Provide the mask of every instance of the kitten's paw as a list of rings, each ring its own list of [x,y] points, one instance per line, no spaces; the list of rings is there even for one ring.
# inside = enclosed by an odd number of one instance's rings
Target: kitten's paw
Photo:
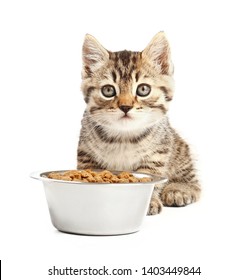
[[[162,211],[163,205],[160,199],[156,198],[152,198],[150,202],[149,208],[148,211],[148,213],[146,214],[150,215],[154,215],[158,214]]]
[[[181,183],[171,183],[162,190],[161,196],[162,202],[164,206],[185,206],[194,202],[198,201],[200,196],[200,188],[196,186],[192,186],[187,184]]]

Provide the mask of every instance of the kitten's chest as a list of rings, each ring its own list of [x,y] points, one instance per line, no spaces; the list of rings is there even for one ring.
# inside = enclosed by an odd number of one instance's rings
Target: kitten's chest
[[[127,144],[121,143],[123,144],[119,144],[107,145],[99,150],[97,156],[100,161],[104,163],[104,164],[108,169],[117,170],[135,170],[141,161],[142,157],[142,154],[145,152],[139,147],[131,144],[125,143]]]

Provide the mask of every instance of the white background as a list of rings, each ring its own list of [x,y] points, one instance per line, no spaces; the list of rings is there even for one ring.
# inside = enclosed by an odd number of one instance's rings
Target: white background
[[[60,268],[71,266],[75,268],[100,267],[104,266],[137,269],[140,273],[121,279],[165,279],[158,276],[147,277],[141,276],[141,267],[146,266],[201,266],[201,276],[189,276],[193,279],[247,279],[247,187],[247,102],[248,88],[247,83],[248,51],[247,30],[248,22],[245,1],[89,1],[6,1],[0,2],[0,90],[1,98],[0,109],[1,133],[0,158],[1,162],[0,207],[0,255],[3,279],[83,279],[83,277],[49,277],[46,271],[54,265]],[[107,48],[113,51],[125,49],[142,50],[154,35],[161,30],[165,31],[170,41],[175,68],[176,91],[170,112],[171,123],[191,144],[198,157],[198,167],[203,188],[203,194],[200,202],[184,208],[165,208],[161,215],[146,218],[141,231],[132,235],[109,237],[92,237],[64,234],[55,230],[51,224],[44,194],[41,183],[28,178],[33,170],[71,169],[76,167],[76,152],[81,118],[85,105],[80,91],[81,49],[85,33],[91,33]],[[171,279],[190,279],[182,276],[171,276]],[[99,279],[99,277],[84,277],[84,279]]]

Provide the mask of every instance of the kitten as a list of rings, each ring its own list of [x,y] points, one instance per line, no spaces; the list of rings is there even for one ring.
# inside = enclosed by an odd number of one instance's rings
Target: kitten
[[[168,106],[173,96],[173,65],[171,61],[169,44],[163,32],[159,32],[142,52],[133,52],[129,51],[111,52],[107,50],[92,36],[87,34],[83,46],[83,52],[82,89],[87,106],[82,121],[82,125],[78,147],[78,169],[95,168],[114,170],[132,170],[142,172],[159,174],[170,178],[167,184],[155,186],[148,214],[153,215],[161,212],[163,206],[184,206],[198,200],[200,195],[200,188],[190,153],[189,147],[170,125],[167,116]]]

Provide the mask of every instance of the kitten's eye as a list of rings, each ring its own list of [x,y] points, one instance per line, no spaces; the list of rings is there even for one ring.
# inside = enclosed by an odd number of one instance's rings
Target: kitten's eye
[[[101,90],[102,94],[106,97],[110,98],[115,96],[116,94],[116,92],[114,86],[110,85],[106,85],[102,87]]]
[[[141,84],[137,87],[136,94],[141,97],[145,97],[149,95],[151,91],[151,87],[147,84]]]

